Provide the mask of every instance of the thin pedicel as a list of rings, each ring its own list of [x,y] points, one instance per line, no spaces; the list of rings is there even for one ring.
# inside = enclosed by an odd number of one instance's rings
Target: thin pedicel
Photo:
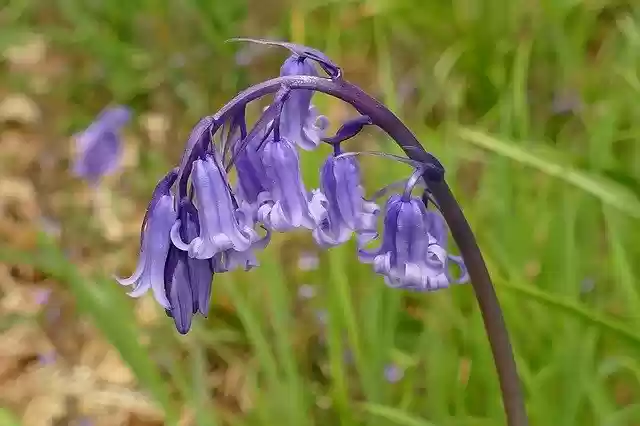
[[[175,320],[179,332],[188,333],[191,318],[199,309],[191,305],[198,295],[207,295],[212,282],[194,279],[196,267],[184,259],[177,261],[175,249],[183,250],[189,257],[208,262],[212,276],[241,266],[246,270],[259,265],[253,251],[266,248],[272,231],[282,232],[301,227],[312,231],[321,247],[340,244],[356,233],[360,258],[384,276],[387,286],[408,290],[433,291],[463,281],[470,277],[481,311],[497,369],[508,426],[526,426],[528,422],[513,354],[497,297],[473,233],[445,180],[445,170],[441,163],[423,148],[414,135],[392,112],[361,89],[345,80],[340,67],[320,51],[291,43],[263,40],[236,39],[284,47],[294,53],[285,61],[279,77],[255,85],[241,92],[215,114],[201,119],[191,132],[179,167],[161,181],[150,202],[138,267],[132,277],[120,281],[126,285],[135,284],[133,295],[137,297],[149,289]],[[375,125],[393,138],[409,158],[401,161],[420,171],[406,181],[399,194],[391,195],[383,209],[366,199],[359,183],[357,156],[342,152],[341,143],[357,135],[364,125]],[[317,114],[311,102],[314,92],[325,93],[352,105],[360,116],[345,123],[332,138],[325,135],[326,118]],[[297,149],[313,150],[321,140],[332,145],[335,151],[326,164],[321,189],[307,190],[302,180]],[[178,239],[176,220],[186,217],[180,210],[182,205],[195,206],[199,219],[199,230],[195,227],[190,244]],[[276,96],[248,134],[244,123],[246,104],[270,94]],[[359,244],[379,237],[371,226],[379,214],[385,217],[380,247],[371,252]],[[449,254],[446,249],[446,229],[442,216],[450,229],[464,260]],[[234,167],[240,183],[252,182],[253,193],[231,188],[227,174]],[[226,123],[240,128],[240,138],[232,131],[216,147],[213,137]],[[452,279],[448,271],[449,261],[459,264],[463,271],[462,278]],[[422,198],[410,194],[421,178],[426,188]],[[329,77],[319,77],[311,63],[317,63]],[[257,238],[255,227],[267,229],[267,237]],[[178,186],[171,192],[166,189],[176,181]],[[427,208],[435,204],[441,215]],[[193,204],[175,202],[184,199],[192,200]],[[173,253],[172,262],[167,262],[168,252]],[[165,264],[164,276],[158,268]],[[384,193],[394,189],[388,185]]]

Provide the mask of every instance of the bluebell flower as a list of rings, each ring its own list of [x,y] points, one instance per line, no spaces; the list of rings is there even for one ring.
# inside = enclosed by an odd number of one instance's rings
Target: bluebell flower
[[[251,248],[253,244],[261,239],[253,228],[253,222],[234,205],[225,171],[219,162],[214,153],[207,153],[205,157],[194,161],[193,170],[191,177],[199,211],[199,217],[200,231],[198,236],[188,243],[182,240],[175,227],[171,233],[171,239],[175,246],[182,250],[187,251],[190,257],[201,259],[208,259],[219,253],[232,249],[238,252],[243,252]]]
[[[165,264],[171,247],[170,232],[177,218],[177,214],[174,205],[174,198],[170,190],[177,177],[177,171],[172,171],[159,182],[155,190],[144,220],[141,238],[141,246],[137,268],[129,278],[117,278],[119,283],[126,286],[134,285],[133,290],[128,294],[132,297],[139,297],[151,289],[157,302],[166,309],[171,309],[171,305],[167,297],[165,289]]]
[[[400,381],[404,376],[404,372],[401,368],[394,364],[388,364],[384,369],[384,376],[386,380],[390,383],[396,383]]]
[[[419,291],[432,291],[443,288],[448,287],[452,281],[448,272],[448,256],[444,248],[440,245],[435,237],[428,232],[432,227],[430,221],[433,217],[428,214],[421,199],[403,194],[398,194],[390,197],[385,207],[384,229],[380,248],[374,251],[369,251],[363,248],[359,248],[359,257],[361,261],[373,264],[374,271],[385,276],[385,282],[391,287]]]
[[[237,177],[236,193],[240,210],[254,221],[258,219],[256,216],[259,206],[269,201],[271,196],[266,187],[267,178],[262,163],[261,157],[258,148],[262,138],[258,138],[250,142],[244,150],[238,153],[236,158],[235,165]]]
[[[73,166],[73,174],[95,184],[103,177],[115,171],[119,166],[122,154],[122,145],[119,134],[122,127],[128,123],[131,117],[131,112],[128,108],[121,106],[104,109],[88,128],[75,136],[76,144],[76,153]]]
[[[171,307],[167,312],[174,320],[178,331],[184,335],[190,329],[192,316],[198,311],[206,318],[209,308],[214,265],[209,259],[197,259],[188,257],[186,252],[172,245],[169,251],[165,267],[165,290]],[[186,199],[181,201],[178,211],[178,219],[172,227],[172,232],[177,232],[182,241],[190,242],[200,234],[200,228],[197,210],[190,200]]]
[[[364,191],[361,185],[360,168],[357,160],[354,156],[342,157],[331,155],[324,164],[321,170],[321,190],[328,201],[328,216],[313,232],[314,239],[322,247],[327,247],[339,245],[349,240],[354,232],[358,235],[360,244],[364,244],[377,236],[377,217],[380,210],[376,203],[365,200]]]
[[[293,90],[284,104],[280,126],[281,133],[287,140],[305,150],[312,150],[316,148],[320,142],[328,125],[328,121],[326,117],[318,114],[317,110],[311,103],[313,91],[301,89]],[[318,76],[317,71],[311,61],[307,58],[294,54],[285,60],[281,68],[280,76],[303,75]]]
[[[269,229],[283,232],[300,227],[314,229],[326,218],[327,212],[326,207],[327,201],[324,195],[318,190],[308,192],[304,185],[301,174],[298,153],[294,146],[283,137],[276,139],[270,137],[266,142],[261,153],[262,164],[266,175],[266,183],[272,202],[260,205],[257,214],[258,220]]]

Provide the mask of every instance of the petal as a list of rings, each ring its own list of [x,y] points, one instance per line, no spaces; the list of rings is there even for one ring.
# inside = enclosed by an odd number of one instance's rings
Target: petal
[[[145,269],[146,261],[146,256],[143,255],[143,250],[141,250],[139,256],[138,262],[135,270],[130,277],[126,278],[115,277],[116,281],[120,284],[124,286],[129,286],[133,284],[139,280]]]
[[[194,162],[193,175],[193,183],[200,210],[199,220],[200,230],[200,235],[191,242],[189,249],[189,256],[201,259],[209,258],[219,252],[230,249],[242,251],[248,249],[253,241],[258,237],[253,229],[247,226],[241,226],[236,219],[233,203],[223,171],[212,156],[207,156],[207,160],[198,160]]]
[[[176,219],[176,214],[173,207],[173,200],[171,196],[163,196],[158,201],[154,209],[150,212],[145,234],[144,250],[140,255],[145,257],[144,264],[144,269],[136,283],[136,287],[129,295],[132,297],[138,297],[150,289],[152,290],[155,298],[160,305],[168,309],[170,305],[165,293],[164,286],[164,272],[165,264],[170,246],[171,246],[169,234],[172,226]]]
[[[436,211],[431,210],[427,210],[428,231],[430,235],[434,237],[439,245],[445,249],[447,248],[447,227],[444,219],[440,213]]]
[[[121,158],[121,144],[117,135],[112,130],[95,135],[84,135],[81,137],[86,145],[76,158],[73,169],[75,175],[91,181],[96,181],[117,169]]]
[[[181,220],[177,219],[173,225],[170,231],[170,238],[175,247],[183,251],[189,251],[189,243],[184,242],[180,234]]]
[[[469,278],[468,271],[461,256],[448,255],[447,269],[446,267],[447,278],[451,283],[460,284],[468,282]],[[449,262],[453,262],[460,270],[460,275],[458,278],[454,278],[449,274],[448,266]]]
[[[238,178],[238,193],[242,199],[249,203],[255,203],[260,193],[266,191],[266,183],[265,185],[266,176],[263,169],[260,158],[256,149],[255,144],[250,143],[242,152],[237,154],[235,165],[236,171]],[[255,142],[259,142],[257,139]]]
[[[205,317],[208,315],[209,309],[212,286],[213,274],[211,264],[208,259],[203,260],[190,258],[187,261],[189,268],[189,273],[191,282],[191,286],[193,290],[198,311]]]
[[[116,130],[125,125],[131,120],[132,112],[130,108],[123,106],[116,106],[107,108],[100,112],[98,116],[96,121],[106,128]]]
[[[356,216],[361,211],[363,202],[363,192],[360,183],[360,172],[355,157],[344,157],[336,160],[336,164],[334,168],[335,177],[338,187],[336,193],[336,200],[343,219],[351,229],[356,229]]]
[[[176,219],[176,214],[173,207],[173,200],[171,196],[165,196],[159,200],[155,210],[149,219],[148,228],[148,232],[145,238],[148,238],[148,245],[149,249],[146,255],[148,264],[140,280],[147,280],[156,300],[165,308],[169,308],[170,305],[164,290],[164,268],[170,246],[171,245],[169,236],[170,230]]]
[[[349,240],[353,233],[350,229],[340,222],[338,226],[329,230],[320,226],[312,231],[312,236],[318,245],[323,248],[327,248],[343,244],[344,243]]]
[[[193,290],[192,288],[186,254],[174,247],[169,252],[165,268],[165,289],[170,305],[170,312],[179,333],[185,334],[190,330],[194,309]]]
[[[277,140],[272,140],[267,143],[264,149],[263,162],[266,173],[272,184],[271,192],[275,200],[279,202],[284,215],[287,217],[287,221],[295,227],[299,226],[302,220],[304,207],[306,203],[305,190],[303,187],[298,156],[293,147],[285,139]]]
[[[228,271],[241,267],[246,271],[248,271],[255,267],[259,266],[257,259],[253,250],[250,249],[243,252],[232,250],[225,252],[225,257],[224,261],[225,269],[230,270]]]
[[[302,226],[313,230],[326,215],[326,209],[324,205],[326,199],[319,191],[315,191],[309,196],[303,184],[297,151],[285,138],[277,141],[269,140],[264,149],[262,159],[269,182],[269,193],[275,202],[272,206],[259,208],[258,217],[263,218],[268,222],[262,222],[279,231],[284,231]]]
[[[402,203],[399,195],[392,195],[388,200],[385,207],[385,211],[383,227],[382,243],[378,249],[373,251],[367,250],[361,247],[358,250],[358,257],[361,262],[366,263],[370,263],[374,262],[376,256],[389,252],[391,253],[395,251],[395,245],[397,230],[398,217]]]

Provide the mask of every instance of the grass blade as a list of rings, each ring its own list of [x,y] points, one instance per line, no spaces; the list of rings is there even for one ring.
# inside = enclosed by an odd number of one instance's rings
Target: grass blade
[[[640,350],[640,336],[624,326],[599,314],[570,301],[560,296],[550,294],[532,287],[495,280],[499,286],[507,289],[519,295],[539,303],[553,310],[560,311],[575,317],[597,327],[604,332],[615,335]]]
[[[412,416],[404,411],[391,407],[375,404],[363,404],[362,407],[369,413],[381,417],[398,425],[407,426],[435,426],[434,424],[423,419]]]
[[[634,194],[623,187],[607,179],[578,170],[568,165],[558,163],[549,158],[530,152],[515,144],[498,139],[482,132],[470,129],[460,128],[458,133],[461,138],[466,141],[524,165],[534,168],[546,174],[560,179],[594,196],[603,202],[635,218],[640,218],[640,201]]]

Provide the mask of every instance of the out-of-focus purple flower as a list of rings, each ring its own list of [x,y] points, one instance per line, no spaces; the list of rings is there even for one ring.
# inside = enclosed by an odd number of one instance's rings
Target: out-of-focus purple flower
[[[73,166],[73,174],[92,183],[97,183],[102,177],[111,173],[119,167],[122,151],[122,146],[119,133],[122,127],[128,123],[131,117],[131,110],[121,105],[103,110],[88,128],[75,136],[76,142],[76,155]]]
[[[238,252],[244,252],[260,239],[253,227],[253,221],[234,206],[224,168],[220,165],[214,154],[210,153],[203,159],[196,160],[193,165],[192,181],[199,209],[199,217],[200,231],[198,236],[188,243],[182,240],[175,227],[171,233],[171,239],[174,245],[180,249],[188,252],[189,256],[199,259],[208,259],[219,253],[232,249]]]
[[[174,318],[177,330],[182,334],[186,334],[190,330],[192,316],[199,311],[205,318],[208,314],[213,276],[213,266],[209,259],[197,259],[188,257],[186,252],[172,245],[169,251],[165,267],[165,290],[171,307],[167,313]],[[172,231],[178,233],[182,241],[190,242],[199,235],[200,229],[197,210],[190,200],[186,199],[180,202],[178,213],[178,219],[172,227]]]
[[[596,284],[596,280],[592,277],[586,277],[582,280],[581,284],[581,288],[580,293],[585,294],[592,292],[595,288]]]
[[[293,145],[284,138],[275,139],[271,137],[266,141],[262,154],[262,162],[266,175],[266,184],[273,202],[262,204],[258,210],[257,219],[269,229],[282,232],[301,227],[313,230],[325,219],[327,214],[326,205],[327,201],[324,195],[318,190],[309,193],[304,186],[300,169],[298,153]]]
[[[320,325],[325,326],[326,326],[328,322],[329,316],[328,312],[325,310],[317,310],[315,314],[316,318]]]
[[[94,422],[89,418],[84,416],[82,417],[81,417],[77,423],[77,426],[93,426],[94,424]]]
[[[391,383],[396,383],[400,381],[404,376],[404,372],[401,368],[394,364],[390,364],[385,367],[384,372],[384,376],[387,381]]]
[[[362,245],[366,243],[377,236],[376,226],[378,214],[380,210],[377,204],[365,200],[361,182],[359,165],[355,156],[345,157],[337,157],[332,155],[326,161],[321,170],[321,190],[328,201],[328,217],[313,232],[314,239],[323,248],[339,245],[349,240],[354,231],[357,235]]]
[[[316,288],[312,285],[306,284],[304,284],[299,287],[298,292],[298,296],[300,299],[307,300],[314,298],[316,295]]]
[[[43,365],[49,365],[53,364],[56,361],[57,357],[57,353],[53,350],[51,350],[46,352],[39,354],[38,359],[39,363]]]
[[[575,90],[564,89],[559,91],[554,95],[551,108],[552,113],[559,115],[567,114],[577,112],[581,109],[582,105],[582,101],[579,94]]]
[[[155,190],[144,220],[141,241],[141,246],[138,264],[133,274],[128,278],[116,278],[120,284],[127,286],[135,284],[134,289],[128,294],[132,297],[139,297],[148,291],[152,291],[157,302],[166,309],[172,309],[165,291],[165,265],[171,245],[170,232],[176,220],[177,216],[174,206],[174,198],[170,190],[177,177],[175,169],[159,182]]]
[[[316,253],[308,252],[302,252],[298,259],[298,268],[302,271],[310,271],[318,269],[320,261],[319,257]]]
[[[348,349],[345,349],[343,355],[343,359],[345,364],[349,365],[353,365],[355,362],[355,357],[352,350]]]
[[[236,191],[241,211],[255,221],[258,207],[270,199],[270,197],[265,183],[267,179],[257,147],[262,138],[257,138],[248,143],[245,149],[237,154],[235,163],[238,179]]]
[[[449,286],[451,282],[461,282],[461,280],[451,280],[448,271],[448,257],[446,251],[428,231],[431,227],[430,218],[422,201],[418,198],[398,194],[390,197],[385,207],[384,229],[380,248],[372,252],[361,248],[359,252],[359,259],[366,263],[373,263],[374,271],[385,276],[385,282],[391,287],[419,291],[432,291]]]
[[[41,289],[37,290],[34,296],[35,303],[39,305],[43,305],[47,304],[50,299],[52,293],[52,289]]]
[[[282,113],[282,120],[280,126],[280,131],[284,137],[304,150],[312,150],[316,148],[320,142],[328,125],[328,121],[326,117],[318,114],[316,108],[310,104],[313,94],[311,90],[298,89],[292,91],[287,100],[285,101]],[[281,68],[280,76],[303,75],[318,76],[317,71],[311,61],[306,58],[294,54],[287,58]]]
[[[53,219],[48,217],[44,216],[40,218],[40,224],[44,232],[48,235],[55,238],[60,237],[62,230],[60,223]]]

